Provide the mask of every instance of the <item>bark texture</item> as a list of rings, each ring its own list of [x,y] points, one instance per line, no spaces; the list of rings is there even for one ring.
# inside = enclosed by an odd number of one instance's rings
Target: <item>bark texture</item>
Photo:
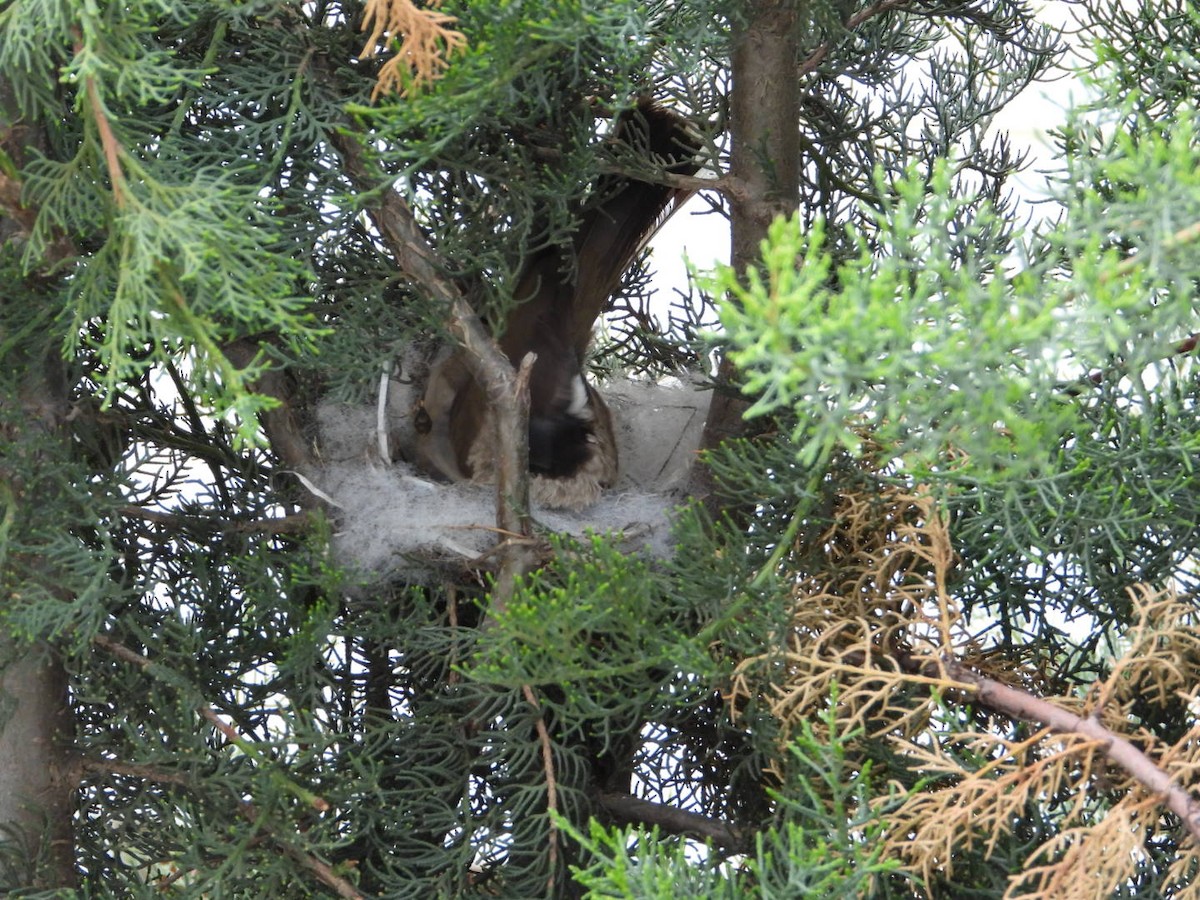
[[[798,0],[757,0],[746,5],[746,20],[734,33],[730,111],[731,154],[730,158],[731,264],[738,273],[760,260],[760,246],[774,217],[795,211],[799,196],[800,154],[799,132],[800,98],[797,64],[799,52],[797,23],[804,20]],[[750,404],[737,392],[734,366],[723,358],[700,448],[711,449],[743,432],[743,415]],[[690,493],[703,500],[712,512],[718,508],[710,471],[704,466],[694,467]]]
[[[0,849],[10,877],[38,889],[69,888],[77,884],[72,821],[77,783],[68,749],[72,732],[66,672],[53,648],[28,642],[0,629]],[[70,408],[65,366],[54,341],[30,338],[23,350],[11,352],[5,387],[0,390],[0,409],[8,423],[0,443],[0,503],[10,506],[8,513],[15,522],[40,498],[29,495],[4,455],[28,454],[25,465],[54,465],[46,448],[68,440],[67,417]],[[7,84],[0,78],[0,147],[19,168],[30,150],[43,144],[42,132],[21,122]],[[20,204],[20,185],[12,178],[0,177],[0,245],[26,240],[35,213]],[[73,253],[68,240],[52,243],[43,267],[47,271]],[[45,580],[54,582],[53,570],[44,569]]]

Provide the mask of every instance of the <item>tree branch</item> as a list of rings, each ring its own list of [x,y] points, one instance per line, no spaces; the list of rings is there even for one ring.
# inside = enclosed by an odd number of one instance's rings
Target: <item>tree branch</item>
[[[558,855],[558,828],[553,815],[558,814],[557,783],[553,762],[551,741],[539,703],[530,685],[522,685],[522,691],[526,700],[538,714],[536,728],[542,753],[547,793],[547,808],[551,815],[548,829],[549,851],[549,867],[550,871],[547,884],[547,892],[552,894],[557,869]]]
[[[630,794],[615,792],[600,792],[595,798],[600,806],[616,820],[622,824],[649,825],[667,833],[691,837],[702,840],[710,840],[716,845],[731,851],[739,850],[744,842],[734,828],[726,822],[664,804],[656,803],[638,798]]]
[[[257,743],[244,737],[220,717],[209,704],[193,700],[194,707],[198,713],[223,735],[230,744],[236,747],[255,763],[270,766],[274,761],[265,755]],[[170,684],[179,687],[180,677],[168,669],[119,642],[104,635],[95,635],[91,641],[115,657],[138,667]],[[278,771],[273,771],[272,780],[287,792],[322,813],[330,808],[328,801]]]
[[[851,16],[846,22],[846,31],[851,31],[870,19],[884,13],[910,4],[912,0],[881,0],[871,6]],[[818,45],[800,64],[797,71],[797,77],[807,74],[816,69],[825,59],[835,43],[833,40],[827,40]]]
[[[304,512],[272,518],[231,523],[134,506],[127,505],[119,508],[118,512],[124,516],[181,530],[205,533],[219,532],[226,533],[301,534],[311,529],[316,521],[313,513]]]
[[[160,783],[187,786],[193,784],[193,779],[187,775],[162,769],[156,766],[126,763],[115,760],[86,757],[77,757],[74,761],[74,766],[81,777],[85,773],[104,775],[113,774],[137,778]]]
[[[664,171],[649,175],[642,169],[634,169],[630,167],[610,164],[601,167],[601,173],[620,176],[630,179],[664,186],[689,192],[712,191],[737,199],[744,199],[746,195],[746,188],[738,179],[728,174],[717,177],[705,177]]]
[[[445,305],[449,331],[464,349],[472,373],[484,390],[495,416],[499,433],[510,439],[497,454],[496,484],[498,509],[497,524],[503,530],[529,535],[529,475],[527,461],[527,424],[522,428],[519,384],[513,367],[456,284],[444,275],[444,269],[405,201],[389,184],[380,188],[369,174],[362,150],[353,135],[342,132],[332,135],[331,140],[343,158],[346,172],[363,194],[378,202],[367,211],[401,270],[432,297]],[[517,450],[516,446],[525,446],[525,457]]]
[[[1081,717],[1024,691],[975,673],[958,661],[952,659],[943,662],[945,673],[955,680],[972,687],[978,703],[1007,716],[1043,726],[1058,734],[1081,734],[1101,743],[1104,756],[1129,774],[1151,792],[1162,795],[1165,806],[1179,817],[1195,841],[1200,844],[1200,804],[1129,740],[1110,731],[1092,717]]]
[[[274,845],[294,859],[326,886],[334,889],[338,896],[352,900],[361,900],[362,894],[351,884],[319,859],[305,852],[277,834],[252,803],[240,803],[238,809],[239,813],[263,831]],[[80,776],[85,772],[122,775],[192,788],[195,780],[184,774],[165,770],[159,767],[82,757],[77,757],[73,764]],[[155,663],[122,644],[105,637],[97,637],[94,642],[119,658],[142,668],[152,668]],[[202,711],[209,710],[205,717],[215,721],[223,732],[233,732],[231,728],[223,722],[206,706]]]
[[[326,863],[297,847],[273,831],[268,824],[263,822],[261,814],[253,803],[244,802],[239,805],[239,813],[257,829],[261,829],[274,845],[311,872],[321,882],[335,891],[336,895],[346,900],[364,900],[364,895],[348,881],[339,875]]]
[[[105,107],[94,76],[88,75],[84,80],[87,111],[91,113],[92,120],[100,139],[109,175],[114,201],[118,209],[123,209],[127,200],[127,193],[124,173],[120,161],[124,151],[117,140],[105,112]],[[72,27],[74,39],[74,51],[78,56],[86,50],[79,27]]]

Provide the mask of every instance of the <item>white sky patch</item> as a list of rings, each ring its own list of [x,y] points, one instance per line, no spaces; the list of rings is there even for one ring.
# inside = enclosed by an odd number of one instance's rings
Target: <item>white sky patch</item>
[[[1040,21],[1053,27],[1067,29],[1067,41],[1072,50],[1046,80],[1034,83],[995,116],[991,132],[1010,134],[1015,148],[1030,150],[1027,166],[1008,182],[1021,200],[1030,205],[1044,200],[1048,195],[1046,174],[1056,168],[1049,133],[1065,121],[1071,103],[1086,97],[1084,86],[1070,70],[1081,63],[1070,34],[1072,10],[1070,4],[1059,2],[1034,3]],[[689,261],[698,272],[710,271],[717,263],[728,263],[730,256],[729,221],[722,216],[711,212],[708,202],[697,196],[683,206],[664,226],[651,242],[654,273],[651,284],[658,292],[656,302],[665,306],[674,300],[676,289],[687,290]],[[1045,207],[1037,207],[1034,214],[1045,214]]]

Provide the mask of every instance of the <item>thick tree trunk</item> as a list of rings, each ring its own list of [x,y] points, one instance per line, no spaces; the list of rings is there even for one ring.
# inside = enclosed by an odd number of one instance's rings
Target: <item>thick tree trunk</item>
[[[0,682],[0,840],[9,845],[2,850],[3,858],[24,860],[30,867],[24,872],[7,871],[9,877],[19,879],[20,885],[43,889],[73,887],[77,880],[72,822],[75,782],[66,752],[65,737],[71,732],[66,676],[60,661],[47,647],[31,647],[4,634],[0,638],[0,654],[5,662]]]
[[[731,264],[738,273],[761,259],[760,246],[774,217],[793,212],[798,204],[800,163],[799,135],[798,30],[804,0],[753,0],[745,5],[745,22],[734,34],[730,107],[731,160],[730,175],[735,188],[731,193]],[[711,402],[701,447],[709,450],[743,431],[743,415],[749,405],[733,388],[735,370],[724,358],[718,373],[718,385]],[[711,475],[705,466],[694,466],[690,492],[715,508]]]
[[[3,875],[18,882],[4,887],[71,888],[77,884],[73,828],[74,794],[78,782],[68,756],[72,722],[65,671],[57,654],[48,646],[30,643],[0,628],[0,863],[14,863]],[[21,465],[53,465],[44,452],[46,439],[65,442],[69,402],[63,362],[54,343],[34,339],[24,352],[12,351],[5,361],[7,371],[0,403],[10,424],[2,436],[8,451],[23,458]],[[20,168],[30,148],[42,146],[40,130],[22,124],[7,84],[0,78],[0,147]],[[20,184],[0,173],[0,245],[26,239],[33,213],[20,206]],[[23,492],[21,480],[0,455],[0,479],[3,489],[2,502],[16,507],[8,512],[16,522],[22,522],[28,508],[40,500]],[[65,256],[69,251],[64,240],[51,252]],[[60,259],[47,260],[47,269]]]
[[[78,784],[70,764],[69,743],[72,732],[66,673],[55,651],[46,645],[34,644],[0,629],[0,862],[15,864],[3,873],[7,879],[17,879],[17,886],[43,889],[73,887],[77,879],[73,834],[74,792]],[[46,437],[65,440],[66,393],[59,359],[51,357],[27,362],[22,387],[13,395],[0,397],[0,405],[17,409],[22,425],[5,435],[11,452],[27,457],[20,465],[54,465],[44,452]],[[17,508],[13,519],[20,522],[39,498],[24,491],[21,482],[0,457],[0,476],[4,481],[4,500]]]
[[[731,128],[731,174],[739,187],[731,199],[732,266],[739,271],[760,260],[760,245],[776,215],[794,213],[799,199],[800,149],[799,138],[800,96],[797,72],[799,2],[795,0],[756,0],[747,5],[747,23],[736,36],[732,59]]]
[[[76,783],[69,760],[69,740],[72,733],[66,674],[54,649],[41,644],[34,644],[0,629],[0,862],[20,862],[3,874],[23,887],[30,886],[42,889],[72,887],[76,882],[72,816]],[[4,436],[11,452],[25,457],[20,466],[55,464],[44,454],[46,437],[65,440],[66,392],[59,359],[49,357],[27,361],[20,390],[0,398],[0,405],[16,408],[21,425]],[[0,476],[4,481],[4,501],[16,507],[14,521],[21,521],[39,498],[25,491],[20,480],[0,457]]]

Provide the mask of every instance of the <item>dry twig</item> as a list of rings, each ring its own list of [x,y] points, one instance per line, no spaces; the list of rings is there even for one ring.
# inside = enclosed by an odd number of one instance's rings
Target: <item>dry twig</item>
[[[553,762],[551,740],[537,699],[530,685],[522,685],[523,696],[538,714],[536,728],[540,743],[546,781],[547,799],[547,808],[549,815],[548,835],[549,845],[549,871],[547,890],[548,894],[552,894],[556,875],[558,859],[558,828],[553,815],[558,813],[557,784]]]

